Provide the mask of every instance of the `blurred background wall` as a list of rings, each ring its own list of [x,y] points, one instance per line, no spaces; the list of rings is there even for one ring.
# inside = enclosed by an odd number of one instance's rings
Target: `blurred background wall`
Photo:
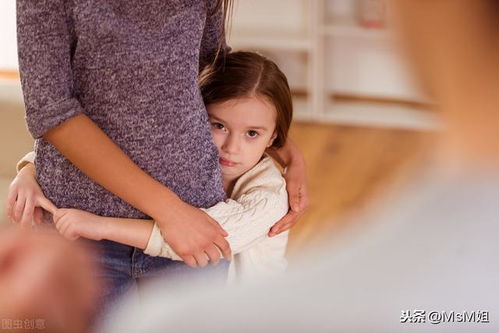
[[[430,110],[428,100],[416,86],[398,48],[397,37],[393,32],[389,9],[383,0],[235,0],[229,43],[235,49],[256,50],[267,55],[278,63],[289,78],[294,97],[295,119],[290,135],[303,151],[307,162],[310,185],[311,207],[291,233],[290,251],[295,252],[324,240],[347,226],[345,216],[362,211],[377,194],[392,183],[396,175],[405,175],[405,170],[418,162],[421,148],[438,126],[434,112]],[[8,185],[14,176],[16,161],[33,147],[33,142],[26,129],[22,96],[18,74],[15,30],[15,0],[1,0],[0,8],[0,136],[0,221],[6,221],[4,210]]]
[[[17,72],[18,64],[17,59],[16,34],[15,0],[0,1],[0,4],[0,42],[0,155],[0,221],[6,221],[4,212],[5,200],[7,193],[8,185],[15,174],[15,163],[22,156],[22,152],[33,148],[33,142],[27,131],[24,121],[24,109],[21,90]]]

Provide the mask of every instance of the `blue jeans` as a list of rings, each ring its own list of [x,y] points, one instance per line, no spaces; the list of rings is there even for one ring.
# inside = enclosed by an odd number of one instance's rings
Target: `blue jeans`
[[[95,321],[102,320],[115,303],[125,294],[138,293],[138,286],[149,280],[160,278],[174,284],[186,279],[202,279],[208,284],[224,284],[227,278],[229,262],[223,259],[217,266],[209,265],[203,268],[191,268],[182,262],[160,257],[152,257],[145,254],[139,249],[114,242],[105,240],[99,242],[83,239],[80,240],[96,249],[95,258],[102,270],[95,272],[95,278],[104,286],[98,304],[95,310]]]

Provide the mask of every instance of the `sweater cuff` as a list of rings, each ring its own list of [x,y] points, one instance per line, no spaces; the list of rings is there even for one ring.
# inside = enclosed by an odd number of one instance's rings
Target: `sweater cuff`
[[[161,231],[157,223],[154,223],[153,228],[147,246],[143,252],[148,255],[153,256],[158,256],[172,259],[173,260],[182,260],[165,241],[161,233]]]
[[[30,163],[34,164],[35,159],[35,155],[36,156],[34,151],[32,151],[28,153],[20,160],[19,160],[16,166],[16,169],[17,173],[25,166]]]
[[[73,98],[68,98],[40,109],[34,109],[26,108],[26,120],[28,128],[34,139],[39,139],[49,130],[61,124],[72,117],[77,115],[83,113],[83,109],[77,99]]]

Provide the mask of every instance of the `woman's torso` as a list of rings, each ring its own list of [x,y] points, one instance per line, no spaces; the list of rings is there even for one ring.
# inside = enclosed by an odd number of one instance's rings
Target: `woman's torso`
[[[75,0],[68,10],[68,21],[73,38],[72,65],[75,92],[87,115],[143,170],[178,194],[182,200],[199,207],[208,207],[224,199],[216,147],[212,143],[205,109],[197,84],[199,66],[200,48],[206,16],[205,1],[158,0],[152,1],[119,1]],[[44,192],[57,206],[80,208],[100,215],[141,218],[145,216],[86,177],[45,140],[41,139],[36,142],[38,178]]]

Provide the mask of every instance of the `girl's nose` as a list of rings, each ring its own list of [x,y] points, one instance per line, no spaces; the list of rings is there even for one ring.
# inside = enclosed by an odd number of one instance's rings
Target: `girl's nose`
[[[240,148],[240,139],[235,135],[229,134],[223,144],[222,148],[226,153],[233,154],[238,153]]]

